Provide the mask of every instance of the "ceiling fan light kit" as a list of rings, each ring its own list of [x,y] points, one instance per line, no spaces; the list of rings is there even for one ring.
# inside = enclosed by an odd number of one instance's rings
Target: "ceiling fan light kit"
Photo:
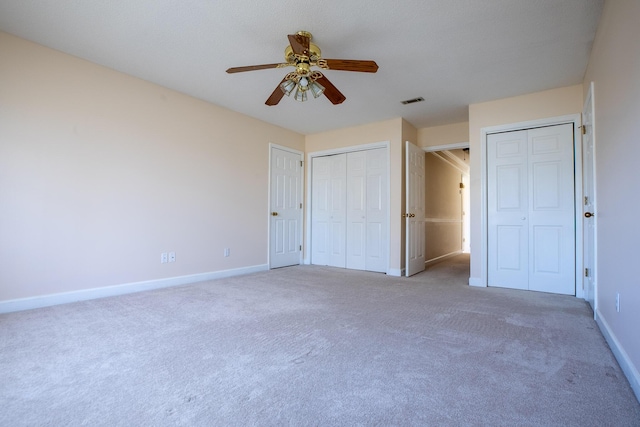
[[[376,73],[378,66],[374,61],[364,60],[322,59],[320,48],[311,42],[312,36],[310,32],[300,31],[295,34],[287,35],[290,43],[285,49],[285,63],[267,64],[229,68],[226,73],[234,73],[264,69],[281,68],[291,66],[295,67],[295,71],[288,73],[265,103],[270,106],[277,105],[284,95],[290,96],[292,92],[295,100],[302,102],[308,100],[308,92],[316,99],[323,94],[335,105],[342,103],[346,98],[320,71],[310,69],[316,67],[327,70],[335,70]]]

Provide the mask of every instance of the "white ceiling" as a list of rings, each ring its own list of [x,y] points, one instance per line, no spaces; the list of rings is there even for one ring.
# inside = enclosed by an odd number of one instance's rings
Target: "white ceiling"
[[[416,128],[467,121],[469,104],[581,83],[604,0],[180,0],[0,0],[0,30],[295,131],[307,134],[404,116]],[[334,106],[324,97],[300,103],[286,97],[275,107],[265,106],[265,101],[290,68],[255,71],[230,75],[224,72],[228,67],[280,62],[284,61],[284,49],[288,43],[286,36],[300,30],[310,31],[324,58],[376,60],[380,68],[376,74],[336,71],[324,73],[347,98],[343,104]],[[425,102],[402,106],[401,101],[422,96]]]

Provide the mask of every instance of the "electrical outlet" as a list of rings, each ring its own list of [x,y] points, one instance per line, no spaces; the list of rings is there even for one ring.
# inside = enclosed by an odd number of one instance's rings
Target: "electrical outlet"
[[[616,312],[620,312],[620,296],[619,292],[617,293],[616,294],[616,298],[615,302],[616,306]]]
[[[161,256],[161,263],[167,263],[168,261],[168,257],[167,253],[162,253]]]
[[[169,262],[175,262],[176,260],[176,256],[175,252],[170,252],[169,255]]]
[[[224,251],[224,257],[229,257],[230,255],[230,248],[225,248]]]

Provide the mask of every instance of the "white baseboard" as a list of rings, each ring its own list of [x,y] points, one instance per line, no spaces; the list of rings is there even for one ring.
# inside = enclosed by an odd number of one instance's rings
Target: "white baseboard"
[[[639,402],[640,402],[640,374],[637,367],[633,363],[626,352],[617,339],[599,310],[596,313],[596,321],[601,331],[619,364],[622,370],[626,376]]]
[[[389,268],[387,272],[387,275],[396,277],[400,277],[404,276],[404,269],[393,269]]]
[[[26,298],[3,301],[0,301],[0,313],[7,313],[45,307],[62,304],[120,295],[187,284],[235,276],[264,271],[269,269],[267,264],[240,268],[161,279],[131,283],[90,289]]]
[[[483,283],[481,278],[477,277],[470,277],[468,282],[469,286],[480,287],[485,287],[487,286]]]

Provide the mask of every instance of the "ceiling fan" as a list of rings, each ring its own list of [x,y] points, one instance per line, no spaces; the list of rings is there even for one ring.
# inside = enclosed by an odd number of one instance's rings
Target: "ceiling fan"
[[[290,96],[294,92],[294,99],[301,101],[306,101],[310,92],[316,98],[323,94],[335,105],[342,103],[346,98],[320,71],[310,69],[316,67],[326,70],[337,70],[374,73],[378,70],[378,66],[374,61],[362,60],[325,59],[321,57],[321,52],[318,46],[311,43],[312,35],[306,31],[300,31],[295,34],[288,35],[290,45],[285,48],[285,62],[230,68],[225,72],[232,73],[293,66],[296,70],[287,74],[265,103],[270,106],[277,105],[284,95]]]

